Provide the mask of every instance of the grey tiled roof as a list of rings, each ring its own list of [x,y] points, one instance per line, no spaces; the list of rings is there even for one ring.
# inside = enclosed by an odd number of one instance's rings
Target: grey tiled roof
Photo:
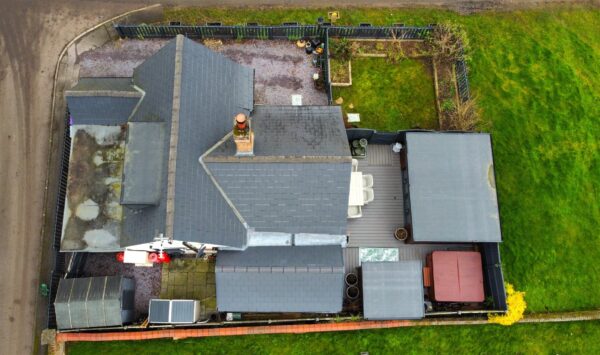
[[[217,308],[223,312],[296,312],[319,313],[336,313],[342,310],[344,274],[342,251],[341,246],[320,246],[316,247],[251,247],[242,252],[232,251],[222,251],[217,254],[216,268]]]
[[[228,197],[250,227],[258,231],[296,233],[308,233],[346,235],[347,207],[350,181],[351,163],[301,163],[208,163],[208,167]]]
[[[67,90],[65,94],[70,113],[74,124],[119,125],[126,123],[141,98],[142,94],[133,87],[131,78],[80,78],[77,84],[72,88]]]
[[[254,157],[350,157],[350,152],[343,122],[341,108],[337,106],[269,106],[257,105],[252,113],[251,122],[253,131],[255,135]],[[235,153],[235,146],[232,139],[225,142],[211,153],[210,157],[232,157]]]
[[[253,105],[253,69],[244,67],[186,38],[183,48],[182,77],[176,178],[175,199],[174,232],[176,239],[202,242],[241,248],[246,244],[246,229],[198,162],[199,157],[220,140],[231,128],[234,115],[240,112],[249,113]]]
[[[396,262],[362,262],[362,271],[363,305],[364,317],[371,320],[400,319],[419,319],[424,317],[424,295],[422,273],[422,264],[420,260],[411,260]]]
[[[139,101],[139,98],[135,97],[103,96],[71,96],[67,95],[66,98],[70,114],[74,124],[85,125],[118,125],[125,124]]]
[[[131,77],[118,77],[120,78],[112,77],[82,77],[84,78],[79,78],[78,83],[74,87],[69,90],[69,92],[80,91],[104,91],[137,92],[137,91],[133,86],[133,82]]]
[[[234,139],[229,137],[203,158],[208,168],[227,197],[249,226],[257,231],[346,235],[347,211],[351,166],[351,158],[340,108],[331,106],[256,106],[252,116],[251,125],[255,136],[254,156],[236,157]]]
[[[435,133],[413,132],[406,134],[406,144],[408,163],[410,203],[410,211],[412,218],[412,236],[415,241],[422,242],[501,242],[501,236],[498,206],[494,177],[491,139],[489,134],[467,133]]]
[[[165,122],[165,140],[170,134],[170,125],[173,97],[173,83],[175,59],[175,40],[169,42],[154,55],[148,59],[135,69],[133,78],[136,85],[144,90],[145,95],[130,122]],[[147,207],[142,209],[123,207],[123,233],[121,237],[121,246],[123,247],[150,242],[159,234],[165,232],[166,216],[166,189],[163,184],[158,205]],[[163,162],[163,167],[161,180],[166,184],[167,178],[166,157]],[[163,145],[163,156],[168,156],[169,145],[167,141]]]
[[[134,205],[156,205],[160,200],[164,183],[163,178],[163,171],[166,157],[164,145],[166,144],[165,123],[161,122],[155,123],[136,123],[132,122],[128,124],[127,148],[125,153],[123,179],[121,200],[121,204]]]
[[[175,177],[173,239],[202,242],[238,248],[244,248],[246,241],[246,229],[200,164],[197,159],[209,148],[219,141],[231,128],[232,119],[235,113],[242,112],[249,113],[253,103],[253,70],[239,65],[220,55],[188,39],[183,39],[181,53],[181,79],[179,107],[179,128],[177,134],[177,148]],[[173,110],[176,38],[165,45],[160,51],[137,68],[134,73],[134,82],[145,91],[145,96],[132,119],[133,122],[166,122],[166,133],[165,156],[169,156],[169,143]],[[148,242],[159,233],[165,233],[167,189],[165,185],[168,178],[167,159],[165,159],[162,179],[164,183],[159,205],[136,210],[125,208],[125,233],[121,244],[125,246]]]

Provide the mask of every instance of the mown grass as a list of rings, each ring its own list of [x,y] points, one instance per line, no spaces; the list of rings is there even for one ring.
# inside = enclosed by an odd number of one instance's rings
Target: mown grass
[[[177,341],[165,340],[68,344],[68,353],[73,355],[102,354],[106,355],[115,354],[249,354],[356,354],[367,350],[370,354],[446,354],[451,353],[460,354],[600,354],[600,342],[594,340],[600,338],[600,322],[524,324],[507,327],[494,325],[478,326],[446,326],[403,328],[383,330],[289,335],[263,335],[190,339]]]
[[[385,58],[352,58],[352,87],[333,87],[333,99],[340,97],[344,98],[342,106],[344,113],[353,112],[361,114],[361,122],[355,124],[359,127],[373,128],[382,131],[396,131],[400,129],[418,128],[431,129],[437,128],[437,113],[435,105],[435,96],[433,78],[430,70],[425,62],[418,60],[406,59],[396,63],[388,63]]]

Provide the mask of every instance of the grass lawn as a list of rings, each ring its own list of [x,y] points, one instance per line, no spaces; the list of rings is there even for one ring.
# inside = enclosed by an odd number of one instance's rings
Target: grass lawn
[[[419,128],[434,129],[438,126],[433,79],[431,70],[424,61],[407,59],[395,64],[388,63],[385,58],[353,58],[351,62],[352,68],[352,87],[333,87],[333,98],[342,97],[344,101],[342,105],[344,113],[361,113],[361,122],[356,126],[376,129],[382,131],[395,131],[400,129]],[[353,110],[348,106],[353,105]]]
[[[527,291],[528,311],[550,311],[600,308],[600,187],[600,30],[600,11],[596,9],[551,7],[539,10],[487,13],[463,16],[447,11],[420,9],[342,9],[340,24],[368,22],[378,25],[397,23],[421,25],[449,20],[460,23],[466,28],[471,44],[470,78],[472,91],[478,100],[482,115],[493,135],[503,234],[502,254],[506,280],[514,284],[517,289]],[[180,20],[186,23],[202,23],[213,19],[229,24],[256,21],[263,24],[280,24],[287,21],[314,23],[317,17],[326,15],[327,9],[242,9],[169,10],[166,20]],[[357,65],[357,76],[361,75],[361,65]],[[405,128],[409,125],[398,124],[395,128]]]
[[[405,353],[410,354],[435,353],[476,354],[596,354],[600,353],[600,342],[594,340],[600,338],[600,322],[575,322],[564,323],[523,324],[507,327],[494,325],[478,326],[448,326],[401,328],[396,329],[292,335],[269,335],[226,337],[181,340],[177,341],[163,340],[95,343],[95,342],[69,344],[68,353],[73,355],[112,354],[240,354],[358,354],[363,351],[368,351],[372,354],[394,354]]]

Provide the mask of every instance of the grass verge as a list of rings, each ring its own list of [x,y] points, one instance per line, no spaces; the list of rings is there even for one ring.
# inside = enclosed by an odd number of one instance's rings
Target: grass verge
[[[396,329],[290,335],[268,335],[204,338],[175,341],[167,340],[90,343],[69,343],[68,353],[73,355],[102,354],[198,354],[236,354],[242,352],[246,354],[357,354],[364,351],[374,354],[392,354],[396,353],[419,354],[425,353],[486,354],[561,354],[566,353],[581,354],[585,353],[596,354],[600,352],[600,342],[592,340],[600,338],[600,322],[589,322],[522,324],[506,327],[496,325],[476,326],[447,326],[400,328]]]

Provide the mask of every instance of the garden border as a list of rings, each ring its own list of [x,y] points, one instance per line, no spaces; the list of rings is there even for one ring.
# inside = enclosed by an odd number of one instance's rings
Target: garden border
[[[281,39],[296,40],[302,38],[319,38],[326,44],[325,53],[326,60],[321,60],[319,64],[322,70],[329,104],[333,103],[331,84],[330,66],[329,37],[337,38],[341,37],[357,39],[378,39],[423,40],[430,34],[435,25],[419,27],[399,25],[387,26],[373,26],[369,24],[361,24],[361,26],[333,26],[328,23],[313,25],[300,25],[296,23],[266,26],[253,24],[245,25],[224,26],[217,22],[213,24],[199,25],[183,25],[179,24],[167,25],[132,25],[118,24],[113,26],[121,38],[172,38],[179,34],[195,39]],[[461,102],[467,101],[470,97],[470,90],[468,78],[468,69],[464,60],[460,60],[455,63],[458,92]]]

